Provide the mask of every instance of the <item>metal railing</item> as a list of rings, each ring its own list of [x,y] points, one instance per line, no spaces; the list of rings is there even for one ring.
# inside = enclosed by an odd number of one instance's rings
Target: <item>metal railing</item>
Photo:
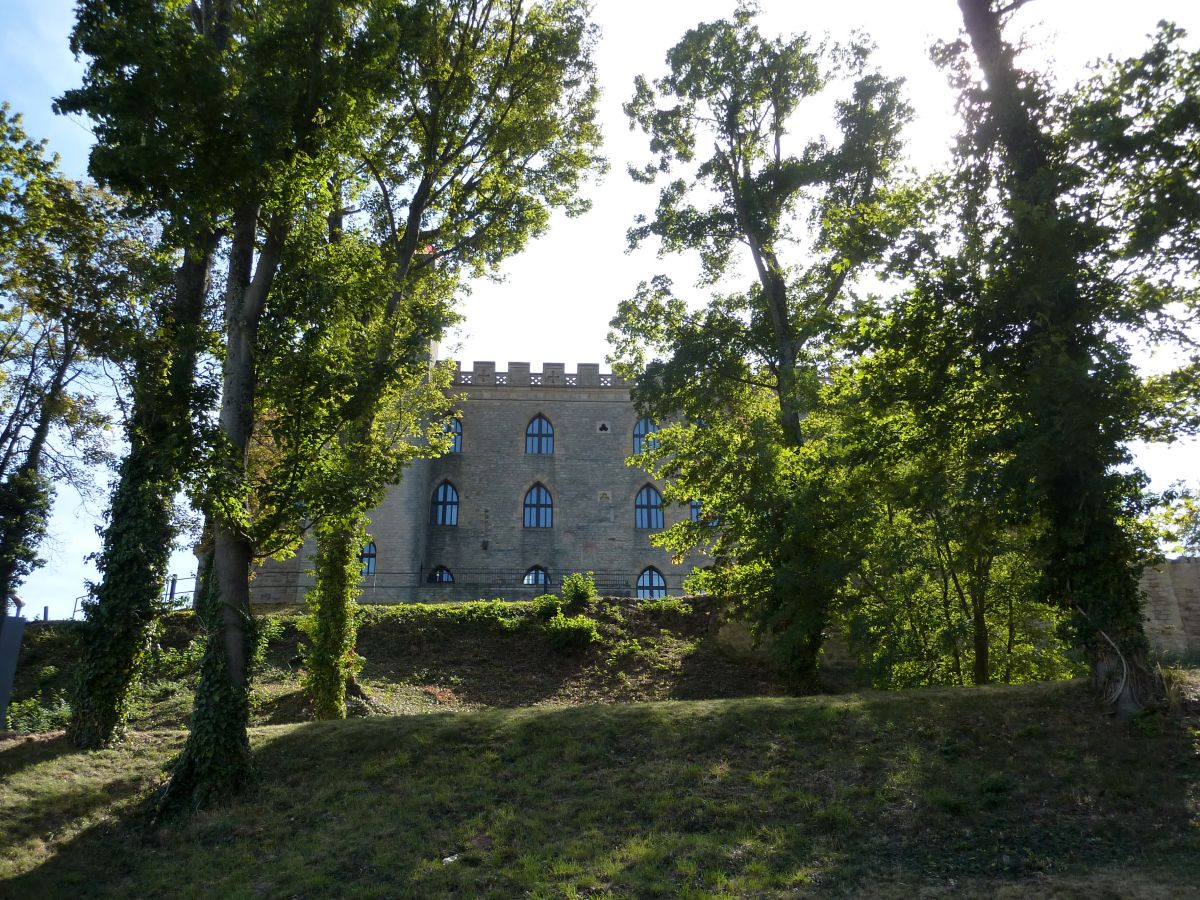
[[[196,577],[194,573],[188,576],[170,575],[165,583],[161,599],[161,608],[168,612],[189,608],[193,605]],[[73,621],[83,609],[84,602],[89,599],[89,593],[75,597],[71,617]]]

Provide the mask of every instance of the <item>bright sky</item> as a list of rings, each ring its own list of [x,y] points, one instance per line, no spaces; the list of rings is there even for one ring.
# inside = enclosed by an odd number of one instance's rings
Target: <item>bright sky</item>
[[[596,60],[604,94],[600,112],[611,170],[602,183],[590,189],[593,210],[575,221],[557,216],[549,232],[503,268],[504,282],[479,284],[463,308],[466,319],[458,335],[444,343],[443,355],[453,355],[467,366],[474,360],[494,360],[502,370],[508,361],[565,362],[570,372],[578,362],[604,362],[608,324],[620,300],[630,297],[639,282],[658,272],[670,272],[681,289],[692,280],[688,265],[657,260],[650,249],[625,253],[625,232],[637,214],[653,211],[655,190],[632,184],[625,168],[648,160],[644,136],[630,131],[620,106],[630,95],[635,74],[661,75],[666,52],[692,24],[729,15],[736,0],[594,0],[594,17],[604,32]],[[845,0],[835,3],[800,0],[762,0],[761,29],[767,34],[801,32],[843,40],[853,28],[867,31],[878,46],[874,62],[884,73],[903,75],[918,119],[907,135],[913,165],[926,170],[945,158],[955,127],[952,94],[928,59],[927,50],[934,39],[954,37],[962,24],[955,0]],[[84,121],[53,116],[50,100],[78,82],[83,67],[73,59],[66,43],[74,14],[71,0],[4,0],[0,5],[0,98],[24,115],[28,134],[49,140],[69,175],[83,177],[91,135]],[[1033,42],[1027,64],[1052,71],[1064,85],[1078,79],[1089,62],[1106,55],[1125,56],[1139,52],[1159,19],[1171,19],[1190,31],[1192,46],[1200,37],[1200,2],[1183,0],[1131,3],[1126,0],[1035,0],[1020,11],[1018,20]],[[46,552],[49,561],[21,590],[30,619],[49,604],[52,618],[69,616],[85,579],[96,574],[83,558],[99,546],[94,531],[98,510],[83,507],[69,486],[61,486]],[[1139,461],[1160,488],[1176,478],[1194,479],[1200,467],[1200,451],[1195,442],[1171,448],[1139,448]],[[178,554],[172,562],[176,572],[190,575],[195,565],[187,554]]]

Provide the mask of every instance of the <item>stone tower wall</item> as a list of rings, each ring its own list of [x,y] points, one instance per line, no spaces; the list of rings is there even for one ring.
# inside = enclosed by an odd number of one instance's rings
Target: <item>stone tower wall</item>
[[[649,545],[650,530],[635,528],[634,499],[651,478],[624,462],[632,452],[636,418],[627,385],[595,364],[582,364],[571,374],[562,363],[548,363],[537,373],[527,363],[515,362],[499,372],[493,362],[478,362],[469,370],[458,370],[454,391],[462,393],[462,450],[437,459],[415,461],[379,507],[371,512],[368,530],[377,550],[375,574],[364,576],[362,603],[381,603],[489,598],[524,599],[560,588],[564,574],[592,570],[602,593],[632,594],[640,571],[652,565],[663,574],[669,594],[681,594],[684,576],[706,559],[697,553],[674,565],[668,553]],[[312,582],[310,558],[314,548],[311,538],[293,560],[269,562],[260,569],[253,590],[256,603],[299,603]],[[523,527],[525,492],[540,482],[553,498],[553,527],[544,529]],[[453,527],[429,524],[432,493],[444,481],[452,482],[459,494],[458,525]],[[525,453],[526,426],[541,413],[554,427],[553,454]],[[546,587],[525,586],[522,579],[533,565],[547,569],[551,583]],[[454,575],[454,583],[430,583],[429,573],[443,565]],[[666,526],[689,516],[687,508],[663,507]]]
[[[1155,651],[1169,658],[1200,656],[1200,557],[1183,557],[1167,561],[1163,566],[1145,572],[1142,579],[1142,587],[1147,596],[1146,610],[1146,630]]]

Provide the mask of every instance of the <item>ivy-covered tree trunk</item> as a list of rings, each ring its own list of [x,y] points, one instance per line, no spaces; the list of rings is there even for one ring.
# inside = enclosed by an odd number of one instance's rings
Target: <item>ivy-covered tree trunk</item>
[[[355,651],[357,632],[357,601],[362,567],[360,549],[365,539],[366,515],[357,510],[342,518],[322,523],[316,528],[315,585],[306,598],[310,613],[303,628],[311,641],[303,653],[306,669],[305,688],[312,701],[314,714],[319,719],[340,719],[346,716],[345,698],[348,684],[361,668],[361,661]]]
[[[256,378],[255,349],[258,329],[289,229],[287,217],[272,216],[264,240],[255,260],[260,206],[248,203],[235,213],[226,296],[226,342],[219,424],[225,444],[218,458],[216,475],[210,487],[213,535],[212,571],[204,578],[205,594],[202,612],[207,629],[206,647],[188,740],[177,763],[166,796],[171,803],[200,807],[219,797],[239,792],[252,776],[248,734],[250,664],[254,645],[254,624],[250,609],[249,582],[254,550],[248,531],[245,490],[246,463],[253,429]]]
[[[1088,277],[1088,246],[1083,224],[1073,218],[1065,192],[1065,175],[1034,115],[1038,100],[1032,86],[1015,67],[1013,49],[1002,40],[1001,13],[992,0],[958,0],[967,32],[986,81],[986,109],[1003,153],[1003,183],[1009,194],[1010,236],[1006,249],[1009,261],[999,266],[988,307],[994,326],[1018,337],[1005,374],[1028,425],[1017,451],[1017,465],[1032,478],[1046,525],[1042,545],[1045,590],[1054,601],[1073,613],[1075,641],[1089,659],[1094,685],[1111,708],[1124,715],[1137,710],[1158,688],[1147,662],[1148,647],[1142,624],[1138,554],[1130,536],[1121,525],[1123,488],[1115,468],[1122,460],[1119,443],[1128,437],[1118,378],[1129,375],[1128,359],[1110,352],[1082,284]]]
[[[198,574],[196,608],[207,634],[189,737],[159,804],[160,811],[169,811],[182,807],[200,808],[214,800],[240,791],[248,785],[253,773],[247,726],[249,711],[249,686],[244,678],[239,682],[232,677],[224,636],[226,613],[214,572],[214,555],[209,555],[206,568]],[[240,631],[246,641],[247,655],[239,660],[243,672],[249,661],[249,650],[253,642],[253,621],[247,616]]]
[[[216,236],[203,235],[195,248],[187,250],[175,276],[175,297],[158,339],[139,361],[129,433],[130,449],[120,468],[98,564],[101,576],[92,600],[85,605],[82,652],[67,738],[79,748],[93,749],[108,745],[121,735],[128,713],[129,694],[141,670],[152,627],[160,614],[163,587],[175,532],[173,521],[174,503],[191,450],[196,365],[204,340],[203,312],[208,291]],[[164,371],[162,352],[170,357]]]

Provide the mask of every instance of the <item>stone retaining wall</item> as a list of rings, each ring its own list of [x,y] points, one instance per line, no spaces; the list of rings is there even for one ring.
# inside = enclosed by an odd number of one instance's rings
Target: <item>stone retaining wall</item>
[[[1165,657],[1200,656],[1200,557],[1181,557],[1167,562],[1161,567],[1143,573],[1142,586],[1147,595],[1146,611],[1146,628],[1153,648]]]

